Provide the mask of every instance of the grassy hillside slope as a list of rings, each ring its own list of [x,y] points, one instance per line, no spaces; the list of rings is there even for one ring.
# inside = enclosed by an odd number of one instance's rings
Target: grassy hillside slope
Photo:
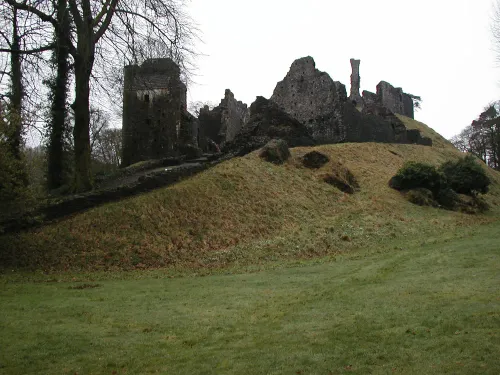
[[[438,142],[432,147],[409,145],[368,143],[327,145],[314,148],[329,155],[331,162],[315,172],[299,166],[298,158],[311,148],[292,149],[292,159],[284,166],[276,166],[260,160],[255,153],[228,161],[174,186],[115,203],[96,208],[54,224],[15,236],[0,237],[0,264],[49,270],[84,270],[150,268],[170,266],[185,268],[207,268],[238,264],[248,264],[277,259],[331,254],[362,248],[379,248],[399,240],[402,244],[432,241],[433,236],[467,225],[495,220],[500,216],[500,173],[488,171],[494,183],[487,197],[492,209],[488,214],[472,216],[433,208],[416,206],[406,201],[402,195],[388,187],[387,182],[405,161],[413,160],[438,164],[461,155],[446,141]],[[353,172],[360,184],[360,192],[350,196],[323,182],[318,176],[329,171],[339,161]]]

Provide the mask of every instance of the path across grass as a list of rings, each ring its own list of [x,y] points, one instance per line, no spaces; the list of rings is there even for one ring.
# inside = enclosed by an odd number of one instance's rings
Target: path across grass
[[[312,265],[248,274],[202,277],[130,279],[75,283],[45,283],[19,282],[4,275],[0,287],[0,374],[305,374],[500,374],[500,227],[499,223],[479,228],[475,235],[469,238],[370,255],[344,258]]]

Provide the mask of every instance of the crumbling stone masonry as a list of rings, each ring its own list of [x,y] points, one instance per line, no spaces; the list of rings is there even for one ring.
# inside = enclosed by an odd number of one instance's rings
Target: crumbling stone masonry
[[[195,142],[197,123],[186,111],[186,87],[180,78],[180,69],[170,58],[146,60],[142,65],[130,65],[125,67],[124,76],[123,111],[123,125],[122,132],[123,138],[122,165],[127,166],[143,160],[156,159],[176,154],[181,144]]]
[[[404,96],[401,89],[390,90],[390,85],[379,85],[377,95],[368,93],[366,99],[361,100],[363,111],[357,110],[358,103],[348,99],[345,86],[339,82],[333,81],[327,73],[317,70],[312,57],[304,57],[293,62],[288,73],[284,79],[278,83],[271,98],[285,112],[298,120],[307,127],[314,140],[319,143],[362,142],[384,142],[429,144],[430,139],[424,139],[418,135],[408,131],[404,125],[394,114],[399,113],[408,115],[410,110],[409,105]],[[353,73],[352,78],[354,86],[350,96],[359,95],[359,65],[357,60],[352,60]],[[365,110],[366,102],[373,103],[370,110]],[[411,111],[414,105],[411,101]],[[379,103],[388,103],[386,106]],[[412,100],[408,94],[407,98]]]
[[[202,150],[218,152],[222,149],[240,155],[262,146],[272,138],[282,138],[291,146],[351,142],[382,142],[411,143],[431,145],[431,140],[421,136],[417,130],[407,130],[403,123],[395,114],[400,114],[413,118],[413,100],[411,96],[385,82],[378,84],[376,95],[365,90],[360,97],[360,79],[359,72],[360,60],[352,59],[351,89],[349,99],[344,84],[332,80],[328,74],[318,70],[312,57],[305,57],[294,61],[284,79],[278,83],[269,101],[260,97],[252,104],[253,112],[242,101],[237,101],[231,91],[227,90],[219,105],[211,110],[207,107],[201,109],[198,119],[186,112],[186,87],[180,79],[180,68],[170,59],[153,59],[145,61],[141,66],[133,65],[125,66],[123,109],[123,167],[140,161],[180,155],[200,155]]]
[[[374,104],[385,107],[394,113],[403,115],[414,119],[414,105],[412,97],[410,95],[403,92],[402,88],[396,88],[390,84],[382,80],[377,86],[377,93],[375,94],[368,91],[363,91],[363,98],[366,104]]]
[[[364,90],[362,93],[362,97],[363,107],[382,106],[379,103],[378,99],[377,94],[373,93],[369,91]]]
[[[286,112],[307,126],[317,143],[336,143],[345,141],[347,130],[343,121],[343,103],[347,100],[346,87],[339,82],[334,82],[329,75],[316,69],[314,59],[309,56],[294,61],[286,77],[278,83],[270,100],[276,103]]]
[[[362,105],[362,98],[360,94],[360,76],[359,74],[360,60],[350,59],[352,69],[351,80],[351,86],[349,99],[356,105]]]
[[[203,136],[206,140],[200,140],[200,147],[209,139],[218,145],[222,145],[233,140],[249,117],[249,111],[247,105],[235,99],[234,95],[229,89],[225,89],[225,95],[219,105],[211,110],[206,106],[200,110],[199,118],[200,128],[203,132]]]
[[[365,90],[362,94],[363,108],[368,108],[371,112],[373,107],[383,107],[395,114],[400,114],[413,119],[414,117],[414,105],[412,97],[408,94],[404,93],[401,88],[395,88],[385,81],[381,81],[377,86],[377,94]]]
[[[312,146],[316,144],[307,127],[295,118],[291,116],[283,110],[275,103],[263,97],[258,96],[255,101],[251,104],[249,112],[249,118],[234,140],[225,144],[224,151],[237,156],[241,156],[262,147],[273,139],[280,139],[286,142],[289,147],[308,146]]]
[[[404,93],[402,89],[393,87],[392,85],[382,80],[377,86],[377,94],[367,91],[363,91],[363,96],[359,96],[360,84],[360,77],[359,72],[360,60],[351,59],[352,74],[351,77],[351,90],[349,99],[360,108],[368,107],[372,113],[374,107],[383,107],[388,109],[395,114],[400,114],[414,119],[414,105],[412,97],[408,94]]]

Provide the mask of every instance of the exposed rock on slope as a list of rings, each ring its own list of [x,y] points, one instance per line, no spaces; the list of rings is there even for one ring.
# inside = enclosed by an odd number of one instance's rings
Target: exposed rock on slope
[[[329,157],[324,154],[315,150],[312,151],[307,153],[301,158],[301,159],[304,166],[311,169],[316,169],[320,168],[324,165],[329,162]]]
[[[265,160],[274,164],[283,164],[287,160],[288,160],[291,155],[287,144],[284,140],[280,139],[274,139],[269,142],[261,149],[258,156]]]
[[[307,128],[299,121],[289,115],[282,110],[274,103],[262,97],[257,97],[256,101],[250,106],[250,116],[249,120],[232,142],[228,143],[224,150],[239,155],[243,155],[260,148],[273,139],[283,139],[287,143],[289,147],[306,146],[311,146],[316,144]]]

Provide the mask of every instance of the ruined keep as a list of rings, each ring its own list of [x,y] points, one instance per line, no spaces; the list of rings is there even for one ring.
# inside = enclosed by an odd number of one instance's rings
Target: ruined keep
[[[143,160],[156,159],[177,154],[181,145],[188,143],[196,143],[197,123],[186,111],[186,87],[180,78],[180,69],[170,58],[146,60],[142,65],[127,65],[124,70],[123,121],[122,134],[123,138],[122,165],[127,166]]]
[[[278,83],[270,100],[276,103],[286,112],[307,126],[316,141],[320,143],[337,143],[345,140],[346,129],[342,120],[343,104],[347,99],[346,89],[344,85],[339,82],[334,82],[327,73],[317,70],[313,57],[304,57],[293,62],[288,73],[284,79]]]
[[[211,110],[206,106],[200,109],[199,120],[200,131],[203,135],[200,139],[200,147],[205,148],[205,144],[209,139],[218,145],[222,145],[233,140],[247,120],[249,115],[249,111],[247,105],[241,102],[236,100],[234,95],[229,89],[225,89],[225,94],[219,105]]]
[[[352,83],[350,96],[348,99],[345,86],[339,82],[333,81],[327,73],[318,70],[312,57],[304,57],[293,62],[285,78],[277,84],[272,96],[271,100],[287,113],[301,122],[308,128],[314,139],[318,143],[361,142],[385,142],[431,144],[430,140],[406,128],[402,122],[394,114],[403,114],[413,118],[413,102],[410,96],[403,93],[401,89],[392,90],[390,85],[384,82],[378,85],[376,94],[366,92],[366,98],[359,95],[359,60],[352,59],[351,64],[353,71],[351,78]]]

